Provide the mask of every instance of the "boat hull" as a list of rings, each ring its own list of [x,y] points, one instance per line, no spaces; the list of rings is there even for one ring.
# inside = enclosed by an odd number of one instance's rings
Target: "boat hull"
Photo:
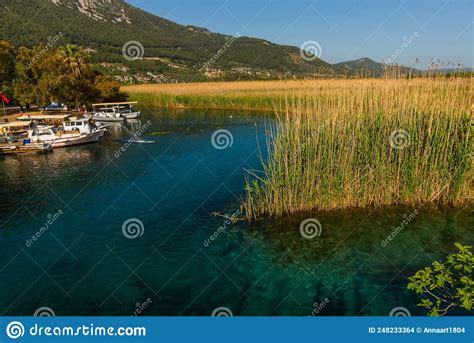
[[[122,117],[126,119],[134,119],[139,118],[140,112],[134,112],[130,113],[125,113],[121,114]]]
[[[122,122],[126,119],[123,117],[117,117],[119,118],[113,117],[105,117],[97,116],[93,116],[90,118],[98,122]]]
[[[0,145],[0,155],[10,155],[28,153],[46,153],[52,150],[52,142],[36,142],[38,143],[20,144],[4,144]]]
[[[78,145],[93,143],[98,142],[104,135],[104,130],[99,130],[89,134],[82,134],[75,137],[66,137],[62,138],[62,137],[55,139],[52,143],[52,148],[59,148]]]

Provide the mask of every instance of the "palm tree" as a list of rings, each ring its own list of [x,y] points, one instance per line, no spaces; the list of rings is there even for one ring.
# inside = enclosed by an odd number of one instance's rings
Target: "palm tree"
[[[81,74],[81,70],[85,64],[85,59],[86,55],[81,47],[74,45],[69,44],[65,46],[61,46],[58,50],[59,55],[62,57],[65,64],[74,77],[78,78]]]

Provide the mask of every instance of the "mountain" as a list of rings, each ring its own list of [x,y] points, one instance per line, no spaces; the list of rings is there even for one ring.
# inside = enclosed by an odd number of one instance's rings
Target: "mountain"
[[[386,73],[388,67],[388,74],[392,73],[395,75],[406,75],[411,74],[413,75],[423,73],[419,70],[399,65],[393,65],[387,66],[382,63],[373,60],[367,57],[358,59],[342,62],[332,65],[337,74],[352,75],[350,76],[359,75],[368,75],[378,77],[382,76]]]
[[[365,71],[373,73],[381,74],[384,70],[384,66],[382,63],[376,62],[371,59],[366,57],[358,59],[342,62],[332,65],[335,69],[341,72],[355,73],[359,71]]]
[[[49,48],[59,45],[69,43],[80,45],[87,49],[96,68],[115,77],[123,83],[148,82],[182,82],[216,80],[270,79],[281,78],[328,76],[346,76],[363,75],[382,76],[385,66],[366,57],[356,60],[343,62],[332,65],[312,55],[302,55],[298,47],[274,44],[266,40],[236,35],[232,36],[212,32],[205,28],[190,25],[184,26],[149,13],[120,0],[0,0],[0,39],[9,40],[17,46],[30,46],[42,44]],[[410,70],[402,67],[404,71]]]
[[[98,68],[114,75],[119,79],[126,82],[145,81],[160,82],[201,81],[211,79],[258,79],[315,75],[319,74],[330,75],[335,73],[332,66],[318,58],[303,59],[297,47],[274,44],[265,40],[242,36],[230,36],[211,32],[206,29],[193,26],[184,26],[146,12],[121,0],[0,0],[0,38],[12,41],[15,45],[30,47],[38,43],[54,45],[69,43],[77,44],[87,48],[91,54],[91,58]],[[139,60],[130,61],[124,58],[122,51],[124,46],[132,56],[144,57]]]

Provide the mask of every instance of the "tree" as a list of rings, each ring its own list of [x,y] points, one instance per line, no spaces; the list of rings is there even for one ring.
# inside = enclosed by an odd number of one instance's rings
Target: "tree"
[[[429,309],[428,315],[433,316],[441,316],[447,314],[449,310],[459,307],[472,312],[474,299],[474,282],[473,278],[474,262],[474,256],[470,250],[472,246],[464,246],[459,243],[454,243],[459,252],[448,256],[446,262],[442,263],[437,261],[433,262],[432,266],[420,270],[413,276],[409,278],[408,289],[412,290],[419,294],[423,295],[422,302],[417,305]]]
[[[108,75],[99,74],[95,79],[95,87],[100,93],[101,101],[109,102],[113,102],[126,101],[128,97],[127,93],[120,92],[120,86],[113,78]]]
[[[62,60],[67,71],[71,73],[75,78],[79,78],[82,72],[86,66],[86,60],[88,57],[84,50],[78,46],[74,45],[66,44],[68,45],[59,47],[57,51],[58,55]]]
[[[61,102],[74,107],[82,105],[89,105],[94,102],[122,100],[126,100],[126,95],[119,91],[120,86],[115,80],[95,70],[87,63],[88,55],[79,47],[72,45],[52,49],[39,45],[31,49],[21,48],[16,59],[16,77],[14,89],[15,98],[23,105],[35,103],[41,105],[51,102]]]
[[[0,92],[7,94],[8,97],[11,97],[13,92],[12,89],[13,81],[15,77],[15,48],[9,41],[0,40]]]
[[[38,74],[39,73],[35,58],[42,47],[38,46],[34,49],[20,48],[17,56],[16,57],[15,66],[16,78],[14,81],[14,98],[22,105],[32,104],[38,101],[37,99],[38,95],[36,95]]]

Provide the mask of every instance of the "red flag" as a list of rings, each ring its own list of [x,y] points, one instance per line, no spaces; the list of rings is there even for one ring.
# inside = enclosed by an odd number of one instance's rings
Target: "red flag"
[[[9,104],[10,100],[2,93],[0,91],[0,97],[4,103]]]

